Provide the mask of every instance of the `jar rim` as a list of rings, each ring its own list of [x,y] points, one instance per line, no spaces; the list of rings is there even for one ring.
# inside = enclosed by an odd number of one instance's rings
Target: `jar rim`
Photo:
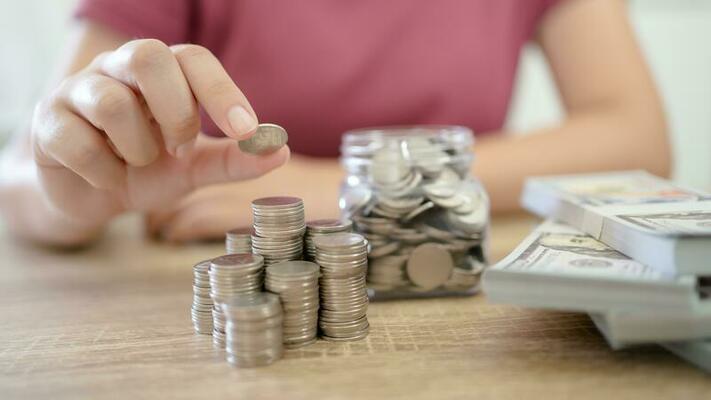
[[[422,125],[389,125],[366,127],[349,130],[344,133],[342,137],[343,145],[347,145],[347,142],[368,138],[382,138],[397,139],[415,136],[430,137],[449,137],[453,139],[459,137],[472,145],[474,144],[474,137],[473,130],[468,127],[461,125],[428,124]]]
[[[425,164],[471,164],[473,157],[472,147],[474,140],[472,130],[466,127],[457,125],[395,125],[355,129],[343,134],[341,146],[341,163],[347,170],[358,169],[366,167],[372,163],[372,157],[378,152],[387,148],[399,152],[402,156],[402,160],[392,160],[393,165],[403,163],[407,165],[412,165],[422,162],[411,158],[410,152],[414,143],[412,138],[425,139],[430,143],[423,146],[421,142],[417,144],[417,154],[426,157]]]

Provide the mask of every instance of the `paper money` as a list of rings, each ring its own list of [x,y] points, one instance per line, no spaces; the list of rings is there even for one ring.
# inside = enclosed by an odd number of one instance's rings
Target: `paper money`
[[[670,277],[637,261],[631,259],[589,236],[571,227],[548,220],[533,231],[509,256],[483,273],[483,288],[490,301],[540,308],[587,312],[613,350],[640,344],[658,343],[688,361],[706,370],[711,369],[711,343],[707,338],[711,337],[711,282],[709,278],[690,276]]]
[[[682,341],[667,341],[668,339],[660,341],[659,345],[671,352],[677,356],[705,371],[711,372],[711,339],[705,339]],[[641,343],[648,343],[653,340],[644,341],[638,340],[627,341],[618,339],[619,333],[615,331],[620,328],[617,327],[604,317],[599,315],[591,315],[596,326],[613,349],[623,349]],[[661,330],[679,328],[674,326],[668,327],[667,326],[655,327],[645,326],[634,332],[639,336],[631,336],[634,338],[649,336],[660,336],[655,333],[661,328]],[[687,327],[687,332],[699,332],[686,325],[682,325],[681,329]],[[706,322],[707,326],[711,321],[711,317]]]
[[[583,231],[613,248],[667,275],[690,274],[702,275],[711,273],[711,265],[703,261],[711,258],[711,195],[699,191],[683,188],[675,184],[642,171],[627,171],[602,174],[590,174],[532,178],[527,180],[522,197],[522,203],[525,208],[538,215],[549,218],[555,218]]]
[[[530,234],[510,255],[484,272],[484,289],[490,300],[540,307],[590,312],[604,312],[615,309],[630,310],[694,310],[701,307],[696,278],[692,276],[668,277],[652,268],[631,259],[589,236],[568,226],[547,221]]]
[[[711,340],[707,339],[702,341],[663,343],[661,345],[674,354],[690,363],[695,365],[705,371],[711,374]]]

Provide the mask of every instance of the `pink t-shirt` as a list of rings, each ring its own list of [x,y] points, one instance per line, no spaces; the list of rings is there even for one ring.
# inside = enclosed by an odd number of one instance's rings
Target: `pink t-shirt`
[[[341,134],[347,130],[366,126],[400,124],[461,124],[481,133],[500,129],[506,115],[521,46],[535,33],[538,22],[557,0],[319,0],[297,1],[246,0],[82,0],[76,16],[95,21],[135,38],[157,38],[169,44],[189,42],[206,46],[222,61],[226,69],[249,99],[262,122],[273,122],[284,126],[289,133],[289,144],[294,152],[316,156],[337,156]],[[210,134],[220,134],[215,125],[203,115],[203,129]]]

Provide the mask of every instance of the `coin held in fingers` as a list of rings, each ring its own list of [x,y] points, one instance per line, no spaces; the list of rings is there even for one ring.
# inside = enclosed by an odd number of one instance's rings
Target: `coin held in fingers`
[[[257,155],[262,155],[272,153],[278,150],[286,144],[288,140],[288,136],[285,129],[275,124],[268,123],[258,124],[258,127],[254,135],[248,139],[244,140],[238,142],[240,149],[244,152]]]

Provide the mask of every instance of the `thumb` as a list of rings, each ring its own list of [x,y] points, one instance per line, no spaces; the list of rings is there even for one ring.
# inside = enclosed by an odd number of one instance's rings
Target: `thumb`
[[[193,189],[208,185],[245,180],[255,178],[265,174],[270,171],[281,166],[287,162],[290,156],[290,150],[286,145],[277,151],[266,155],[256,155],[245,153],[240,150],[236,140],[229,138],[213,138],[202,135],[199,136],[194,148],[189,151],[180,162],[187,162],[187,173]]]

